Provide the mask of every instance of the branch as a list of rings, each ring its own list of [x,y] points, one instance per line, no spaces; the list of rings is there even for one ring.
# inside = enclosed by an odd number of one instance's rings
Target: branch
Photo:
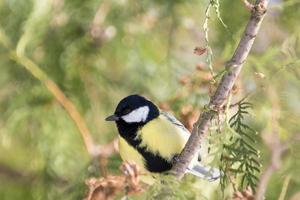
[[[263,136],[263,140],[267,147],[270,149],[271,153],[271,158],[270,162],[267,167],[262,174],[257,188],[256,198],[255,199],[259,200],[263,200],[265,195],[266,189],[270,180],[271,177],[275,171],[279,170],[281,166],[281,162],[282,154],[287,150],[288,144],[287,142],[282,142],[280,139],[279,134],[279,130],[280,128],[278,123],[280,114],[279,112],[280,110],[280,104],[277,95],[276,96],[276,91],[270,88],[269,90],[269,94],[271,101],[272,106],[271,133],[265,133]]]
[[[242,0],[246,8],[251,11],[254,7],[253,3],[252,5],[248,0]]]
[[[41,177],[41,173],[37,172],[36,173],[30,172],[25,172],[24,169],[19,170],[12,168],[4,163],[0,163],[0,179],[6,181],[12,181],[24,184],[34,184],[36,180],[37,180]],[[61,186],[65,185],[69,182],[61,177],[55,176],[51,178],[53,178],[53,182],[58,185]]]
[[[251,16],[247,25],[244,33],[238,45],[234,54],[227,64],[226,67],[226,72],[223,76],[214,95],[211,98],[206,110],[202,113],[197,121],[194,125],[191,136],[188,141],[175,164],[172,169],[172,173],[178,178],[181,179],[183,176],[190,162],[199,149],[201,142],[201,140],[205,135],[212,119],[216,117],[219,111],[225,102],[233,86],[236,79],[239,74],[248,55],[258,32],[266,12],[266,8],[268,4],[269,0],[257,0],[254,7],[251,12]]]
[[[24,55],[18,55],[15,51],[11,51],[11,58],[22,66],[28,71],[36,78],[41,81],[52,94],[55,98],[62,106],[67,112],[71,118],[74,122],[82,136],[84,142],[87,150],[90,155],[94,156],[95,149],[95,145],[94,145],[90,135],[90,132],[83,118],[78,111],[73,103],[66,96],[63,92],[54,81],[49,78],[45,72],[40,69],[38,65]]]
[[[0,178],[6,178],[8,180],[12,180],[26,183],[27,184],[31,183],[38,176],[31,174],[27,174],[22,170],[23,171],[18,171],[14,169],[11,168],[3,163],[0,163]]]
[[[46,87],[52,94],[59,103],[62,106],[73,121],[81,135],[88,153],[92,158],[102,157],[106,158],[115,153],[116,151],[116,144],[115,140],[110,143],[106,145],[102,146],[95,145],[92,139],[90,132],[84,119],[77,109],[73,102],[69,99],[59,87],[40,67],[32,60],[23,54],[17,53],[9,39],[0,27],[0,42],[5,48],[9,50],[10,59],[14,60],[16,62],[22,66],[33,76],[46,86]]]
[[[267,139],[263,139],[266,141],[267,140],[274,140],[274,144],[271,144],[273,145],[269,147],[271,150],[271,159],[270,163],[266,169],[262,174],[260,178],[260,182],[259,183],[258,188],[255,199],[259,200],[263,200],[266,190],[268,184],[271,177],[276,170],[280,169],[281,164],[281,160],[282,154],[286,151],[287,147],[287,146],[281,143],[279,138],[277,134],[272,133]]]

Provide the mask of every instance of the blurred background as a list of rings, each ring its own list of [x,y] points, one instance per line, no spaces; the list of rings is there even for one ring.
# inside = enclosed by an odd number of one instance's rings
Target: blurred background
[[[115,125],[105,122],[104,118],[113,112],[118,101],[129,94],[138,93],[144,95],[166,110],[172,113],[190,129],[216,87],[212,77],[217,82],[227,60],[229,60],[241,36],[250,14],[242,1],[225,0],[217,2],[205,13],[210,1],[194,0],[189,1],[177,0],[154,1],[114,0],[0,0],[0,200],[61,199],[82,199],[87,189],[84,181],[91,177],[99,177],[105,174],[120,174],[119,168],[121,161],[117,153],[99,163],[93,159],[94,145],[107,145],[117,136]],[[272,0],[267,15],[244,68],[232,92],[232,104],[248,95],[247,102],[254,104],[246,121],[257,133],[255,147],[260,153],[261,172],[257,173],[258,183],[262,182],[264,176],[270,177],[267,181],[266,199],[300,199],[300,56],[300,2],[296,0]],[[222,153],[222,138],[226,136],[226,131],[212,129],[210,133],[218,132],[220,141],[212,138],[214,144],[211,148],[219,147],[217,152]],[[214,195],[205,199],[219,199],[232,197],[230,191],[224,197],[218,185]],[[194,184],[198,191],[208,190],[195,180]],[[203,48],[205,52],[201,55],[193,53],[196,47]],[[223,165],[219,160],[212,165]],[[217,18],[221,17],[226,26]],[[230,110],[229,115],[236,112]]]

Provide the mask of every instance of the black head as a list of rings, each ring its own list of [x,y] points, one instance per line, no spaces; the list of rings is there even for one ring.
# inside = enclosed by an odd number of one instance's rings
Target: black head
[[[151,120],[159,116],[159,111],[157,107],[150,101],[141,96],[137,95],[130,95],[121,100],[118,105],[113,115],[110,116],[105,119],[108,121],[116,121],[117,125],[119,124],[123,124],[141,126],[145,124]]]

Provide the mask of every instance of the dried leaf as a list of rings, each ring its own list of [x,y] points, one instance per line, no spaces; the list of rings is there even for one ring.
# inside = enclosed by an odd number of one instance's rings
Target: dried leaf
[[[234,94],[237,94],[238,93],[240,89],[238,85],[236,84],[234,84],[231,91],[233,95]]]
[[[123,172],[123,176],[108,176],[104,178],[91,178],[85,181],[85,182],[88,187],[88,192],[85,199],[83,200],[110,200],[115,199],[116,194],[122,192],[126,194],[137,194],[141,192],[142,192],[142,188],[139,183],[139,168],[136,164],[127,162],[124,162],[120,167],[121,171]]]
[[[256,78],[262,79],[265,78],[265,74],[264,74],[260,72],[256,72],[254,73]]]
[[[164,110],[165,111],[171,111],[171,109],[169,103],[165,102],[160,102],[162,103],[158,103],[160,104],[158,105],[160,109]]]
[[[190,76],[186,75],[182,75],[178,80],[180,84],[185,85],[188,83],[191,78]]]
[[[207,49],[202,47],[196,47],[194,50],[194,54],[199,55],[199,56],[205,53]]]
[[[196,66],[196,70],[199,71],[203,71],[205,68],[205,63],[201,62],[202,63],[198,63]]]
[[[196,109],[195,109],[191,106],[187,105],[182,107],[181,112],[180,119],[181,121],[190,132],[192,131],[193,127],[193,125],[197,120],[200,114],[200,112]]]
[[[187,105],[183,105],[180,110],[183,115],[187,115],[193,110],[193,106],[190,104],[185,104]]]
[[[255,198],[252,190],[249,186],[246,190],[242,191],[236,191],[233,196],[233,199],[231,200],[255,200]]]

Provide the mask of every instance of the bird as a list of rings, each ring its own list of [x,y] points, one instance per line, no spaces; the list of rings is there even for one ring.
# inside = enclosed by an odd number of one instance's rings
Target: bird
[[[171,170],[179,155],[183,149],[190,135],[190,133],[180,121],[170,114],[159,109],[153,102],[138,94],[133,94],[122,99],[118,104],[113,115],[108,116],[105,120],[115,122],[119,135],[119,152],[123,161],[132,162],[138,165],[144,175],[140,179],[147,184],[153,184],[155,181],[154,174],[166,173]],[[215,168],[205,166],[199,162],[197,154],[195,156],[187,168],[186,172],[209,181],[217,180],[220,176],[220,171]]]

